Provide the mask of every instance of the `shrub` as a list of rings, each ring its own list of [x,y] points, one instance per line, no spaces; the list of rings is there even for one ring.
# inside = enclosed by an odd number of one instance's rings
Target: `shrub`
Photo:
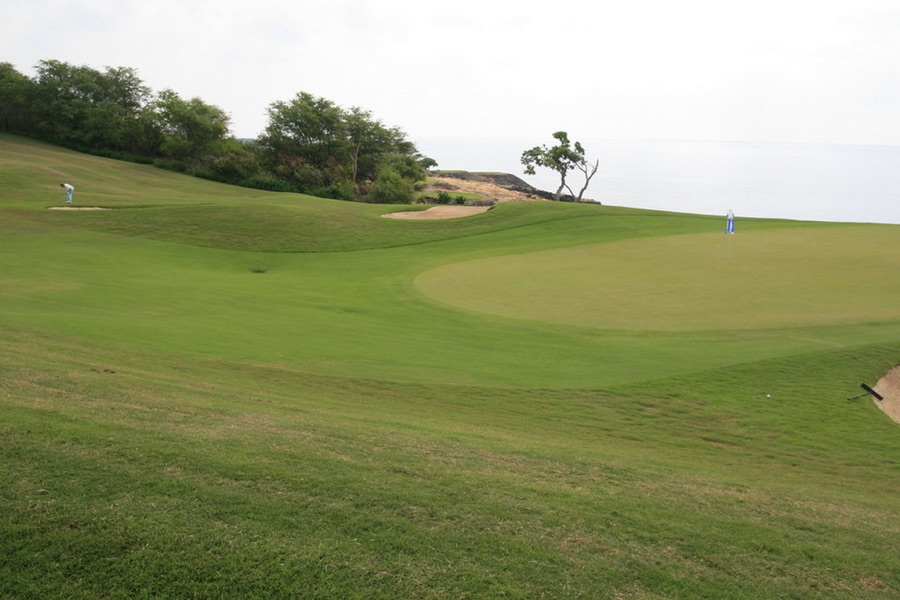
[[[393,169],[385,168],[380,171],[373,184],[371,193],[366,198],[367,202],[390,204],[410,204],[413,200],[415,191],[412,182],[405,179]]]
[[[257,174],[240,181],[239,185],[250,188],[268,191],[287,192],[293,192],[298,191],[296,187],[289,182],[266,174]]]

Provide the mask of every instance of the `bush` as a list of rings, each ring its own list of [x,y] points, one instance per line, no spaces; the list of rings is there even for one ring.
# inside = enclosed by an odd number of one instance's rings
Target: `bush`
[[[352,201],[356,199],[355,187],[351,181],[345,180],[341,181],[337,181],[331,184],[329,188],[329,197],[336,199]]]
[[[265,174],[259,174],[247,178],[239,182],[241,186],[260,190],[282,192],[294,192],[298,191],[294,185],[287,181]]]
[[[183,161],[168,159],[158,159],[153,162],[154,166],[166,170],[182,173],[186,173],[190,170],[190,165]]]
[[[371,193],[366,197],[366,201],[374,203],[391,204],[408,204],[412,203],[415,192],[413,183],[405,179],[398,173],[392,169],[386,168],[380,171],[373,184]]]

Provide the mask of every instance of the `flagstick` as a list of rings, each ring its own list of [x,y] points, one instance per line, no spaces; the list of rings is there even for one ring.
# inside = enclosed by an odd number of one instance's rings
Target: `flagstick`
[[[734,223],[733,219],[734,217],[733,212],[730,208],[726,216],[726,224],[725,233],[728,238],[728,262],[731,263],[731,237],[734,233]]]

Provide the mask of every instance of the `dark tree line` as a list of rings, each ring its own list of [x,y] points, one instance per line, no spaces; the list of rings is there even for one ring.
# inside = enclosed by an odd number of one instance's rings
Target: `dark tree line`
[[[32,136],[75,149],[116,158],[149,163],[219,181],[262,189],[302,192],[332,198],[391,203],[412,201],[415,187],[436,162],[421,155],[400,129],[385,126],[368,112],[358,108],[345,109],[328,100],[302,92],[289,101],[274,101],[268,108],[269,123],[257,140],[238,140],[230,134],[230,118],[225,111],[198,98],[184,99],[170,88],[155,93],[142,82],[134,68],[108,68],[104,71],[47,59],[37,65],[34,79],[20,73],[9,63],[0,63],[0,131]]]

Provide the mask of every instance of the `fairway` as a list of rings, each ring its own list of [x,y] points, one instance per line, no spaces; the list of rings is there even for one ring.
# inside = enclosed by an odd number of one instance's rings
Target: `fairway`
[[[758,329],[889,322],[900,318],[900,231],[895,227],[862,226],[750,232],[737,236],[706,234],[657,237],[474,260],[440,267],[417,277],[416,286],[428,296],[449,304],[492,314],[603,329],[653,330],[668,331]]]
[[[900,226],[740,219],[738,234],[725,237],[723,218],[554,202],[506,203],[464,219],[415,221],[381,218],[414,207],[369,205],[226,186],[153,168],[94,157],[0,134],[0,556],[0,598],[628,598],[884,598],[900,596],[900,428],[868,397],[852,398],[900,363]],[[109,210],[61,211],[60,178],[76,185],[75,204]]]

